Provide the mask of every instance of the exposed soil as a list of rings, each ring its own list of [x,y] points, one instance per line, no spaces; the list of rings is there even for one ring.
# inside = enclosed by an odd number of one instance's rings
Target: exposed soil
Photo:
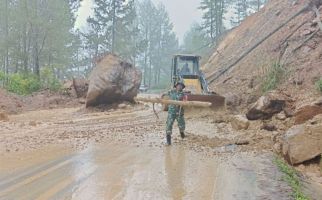
[[[22,101],[21,97],[20,97],[17,95],[11,94],[4,90],[5,89],[0,88],[0,112],[1,110],[8,113],[17,113],[22,111],[23,104]]]
[[[223,95],[229,93],[233,93],[241,98],[243,106],[239,108],[242,110],[263,94],[263,81],[275,63],[284,67],[285,73],[277,87],[277,91],[289,97],[294,100],[294,107],[297,108],[303,105],[308,104],[315,100],[317,96],[321,95],[316,88],[315,83],[322,75],[322,32],[318,26],[315,14],[312,9],[308,9],[290,22],[270,37],[239,62],[230,70],[211,84],[213,90]],[[237,27],[230,32],[220,43],[215,52],[204,66],[205,71],[209,76],[215,72],[219,72],[224,69],[239,58],[240,56],[277,27],[302,8],[310,1],[308,0],[293,1],[277,0],[271,0],[259,12],[248,17]],[[320,14],[322,10],[320,6]]]
[[[301,108],[306,108],[305,106],[310,105],[319,98],[321,98],[321,92],[317,90],[315,83],[322,77],[322,30],[320,30],[318,23],[321,19],[317,19],[315,12],[311,9],[308,9],[292,20],[257,47],[249,54],[221,76],[210,84],[211,89],[222,95],[226,96],[233,105],[229,108],[231,113],[244,115],[251,106],[255,102],[265,93],[263,89],[265,85],[265,81],[274,65],[281,66],[284,71],[283,75],[276,84],[276,88],[272,88],[277,95],[288,98],[288,108],[284,110],[286,115],[290,117]],[[307,0],[290,1],[280,0],[271,0],[258,12],[246,18],[240,25],[229,32],[219,44],[216,50],[205,65],[203,67],[210,81],[214,74],[218,74],[237,60],[244,53],[311,1]],[[268,129],[267,134],[273,134],[272,139],[274,145],[274,149],[279,152],[281,142],[280,142],[287,130],[295,124],[303,123],[310,119],[321,112],[321,106],[308,106],[311,109],[304,109],[293,118],[288,118],[285,120],[277,120],[275,116],[270,119],[253,122],[249,130],[244,131],[246,139],[255,133],[262,136]],[[300,165],[297,169],[313,179],[322,188],[321,175],[322,171],[317,160],[309,164]],[[318,7],[320,14],[322,13],[322,6]],[[317,1],[321,6],[321,1]]]
[[[47,90],[39,91],[41,92],[36,92],[30,95],[24,96],[16,95],[6,91],[0,88],[0,111],[10,114],[16,114],[20,113],[24,111],[29,111],[43,109],[63,108],[70,107],[75,107],[75,105],[80,105],[86,102],[83,98],[77,99],[75,97],[67,95],[57,92],[51,92]]]

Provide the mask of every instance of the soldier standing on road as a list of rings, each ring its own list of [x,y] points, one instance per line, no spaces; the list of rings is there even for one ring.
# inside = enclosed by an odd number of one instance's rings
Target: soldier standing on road
[[[174,105],[169,105],[168,108],[168,116],[166,124],[166,134],[167,144],[171,146],[171,138],[174,121],[177,120],[181,138],[185,138],[184,130],[185,132],[185,127],[184,110],[182,106]],[[182,101],[183,101],[187,100],[187,96],[182,92],[185,87],[184,83],[180,82],[179,82],[174,85],[175,89],[172,90],[168,92],[168,94],[171,100]]]

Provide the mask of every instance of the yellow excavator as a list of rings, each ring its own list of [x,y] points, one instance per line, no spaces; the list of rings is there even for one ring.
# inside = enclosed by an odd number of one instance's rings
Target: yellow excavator
[[[211,103],[211,108],[215,109],[223,107],[225,103],[225,98],[215,93],[210,91],[207,81],[204,75],[200,69],[200,61],[201,57],[197,55],[179,54],[173,56],[172,62],[171,73],[171,87],[174,87],[175,84],[179,82],[183,82],[186,87],[183,92],[187,95],[189,101],[207,102]],[[169,99],[168,95],[164,93],[160,99]],[[164,111],[167,111],[167,105],[164,105]]]

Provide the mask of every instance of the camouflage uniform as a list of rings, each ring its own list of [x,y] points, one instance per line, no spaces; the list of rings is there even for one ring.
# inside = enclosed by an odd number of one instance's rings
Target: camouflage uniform
[[[166,133],[167,135],[171,135],[172,133],[173,125],[175,120],[177,120],[179,129],[181,133],[185,131],[185,127],[184,110],[181,106],[175,105],[169,105],[168,108],[168,116],[166,124]],[[181,91],[172,90],[168,92],[168,94],[171,100],[175,100],[180,101],[184,99],[185,94]]]

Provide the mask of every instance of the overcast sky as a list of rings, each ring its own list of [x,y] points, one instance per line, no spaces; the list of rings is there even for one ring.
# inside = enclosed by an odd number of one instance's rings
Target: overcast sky
[[[174,25],[174,30],[181,42],[185,33],[190,27],[194,22],[200,22],[202,14],[198,8],[200,0],[152,0],[156,5],[160,2],[164,4],[170,16],[170,18]],[[76,22],[76,27],[81,28],[86,24],[86,20],[88,16],[92,14],[93,0],[83,0],[82,5],[78,13],[78,18]]]

